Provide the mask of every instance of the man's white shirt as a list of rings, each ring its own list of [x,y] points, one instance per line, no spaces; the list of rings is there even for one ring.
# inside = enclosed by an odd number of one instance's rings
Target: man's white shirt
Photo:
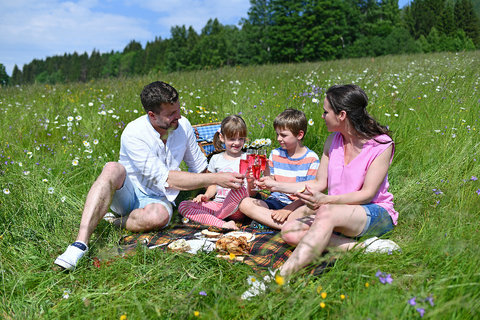
[[[154,129],[149,120],[148,115],[144,115],[129,123],[123,132],[121,138],[120,157],[119,161],[126,169],[127,174],[131,180],[140,190],[146,194],[159,195],[165,195],[168,200],[173,202],[180,191],[168,187],[167,181],[168,175],[170,170],[180,171],[180,165],[183,159],[188,167],[188,171],[198,173],[203,171],[207,166],[207,159],[198,146],[193,129],[187,118],[183,117],[178,121],[179,124],[176,130],[171,131],[165,144],[162,141],[158,132]]]

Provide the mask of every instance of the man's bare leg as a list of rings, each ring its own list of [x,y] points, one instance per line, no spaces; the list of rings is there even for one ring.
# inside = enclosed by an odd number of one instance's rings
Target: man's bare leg
[[[120,189],[125,181],[126,175],[125,168],[121,164],[114,162],[110,162],[106,164],[101,173],[90,189],[86,199],[83,211],[79,231],[76,240],[72,245],[68,246],[66,251],[55,260],[55,264],[69,270],[74,269],[79,260],[88,251],[88,243],[93,232],[99,222],[105,215],[112,200],[115,190]]]

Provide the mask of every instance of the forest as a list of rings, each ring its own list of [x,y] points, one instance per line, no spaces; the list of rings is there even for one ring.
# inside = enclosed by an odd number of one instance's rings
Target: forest
[[[144,46],[132,39],[121,52],[115,51],[101,53],[95,50],[90,53],[66,53],[62,56],[48,57],[44,60],[35,59],[21,68],[15,65],[11,78],[6,74],[4,66],[0,64],[0,85],[11,85],[35,83],[46,83],[85,82],[93,79],[147,74],[153,72],[171,72],[187,70],[210,69],[226,66],[249,65],[322,61],[346,58],[373,57],[394,54],[425,53],[432,52],[474,50],[480,48],[480,23],[478,3],[474,4],[471,0],[414,0],[400,10],[397,0],[252,0],[247,18],[240,20],[240,28],[232,25],[222,25],[216,18],[210,19],[199,34],[192,27],[176,26],[171,28],[171,37],[164,39],[158,37]]]

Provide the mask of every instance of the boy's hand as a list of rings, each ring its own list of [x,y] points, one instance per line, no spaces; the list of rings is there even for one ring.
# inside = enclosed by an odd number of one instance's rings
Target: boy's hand
[[[281,209],[279,210],[273,210],[271,216],[274,221],[279,223],[283,223],[288,217],[291,213],[293,211]]]
[[[254,183],[261,189],[266,189],[271,190],[271,189],[275,184],[276,181],[270,176],[266,176],[262,177]]]

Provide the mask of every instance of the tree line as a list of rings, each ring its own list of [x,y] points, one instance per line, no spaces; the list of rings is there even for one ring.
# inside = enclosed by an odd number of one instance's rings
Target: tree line
[[[398,0],[251,0],[247,18],[240,20],[241,29],[231,25],[223,25],[216,19],[210,19],[199,34],[192,27],[178,26],[171,28],[171,37],[166,39],[158,37],[144,47],[134,39],[120,52],[101,53],[95,50],[89,55],[76,53],[50,57],[43,60],[35,59],[20,69],[15,65],[12,76],[8,77],[0,64],[0,84],[50,83],[84,81],[106,77],[117,77],[162,72],[216,68],[223,66],[316,61],[392,54],[471,50],[480,48],[480,18],[471,0],[414,0],[402,9],[398,9]]]

